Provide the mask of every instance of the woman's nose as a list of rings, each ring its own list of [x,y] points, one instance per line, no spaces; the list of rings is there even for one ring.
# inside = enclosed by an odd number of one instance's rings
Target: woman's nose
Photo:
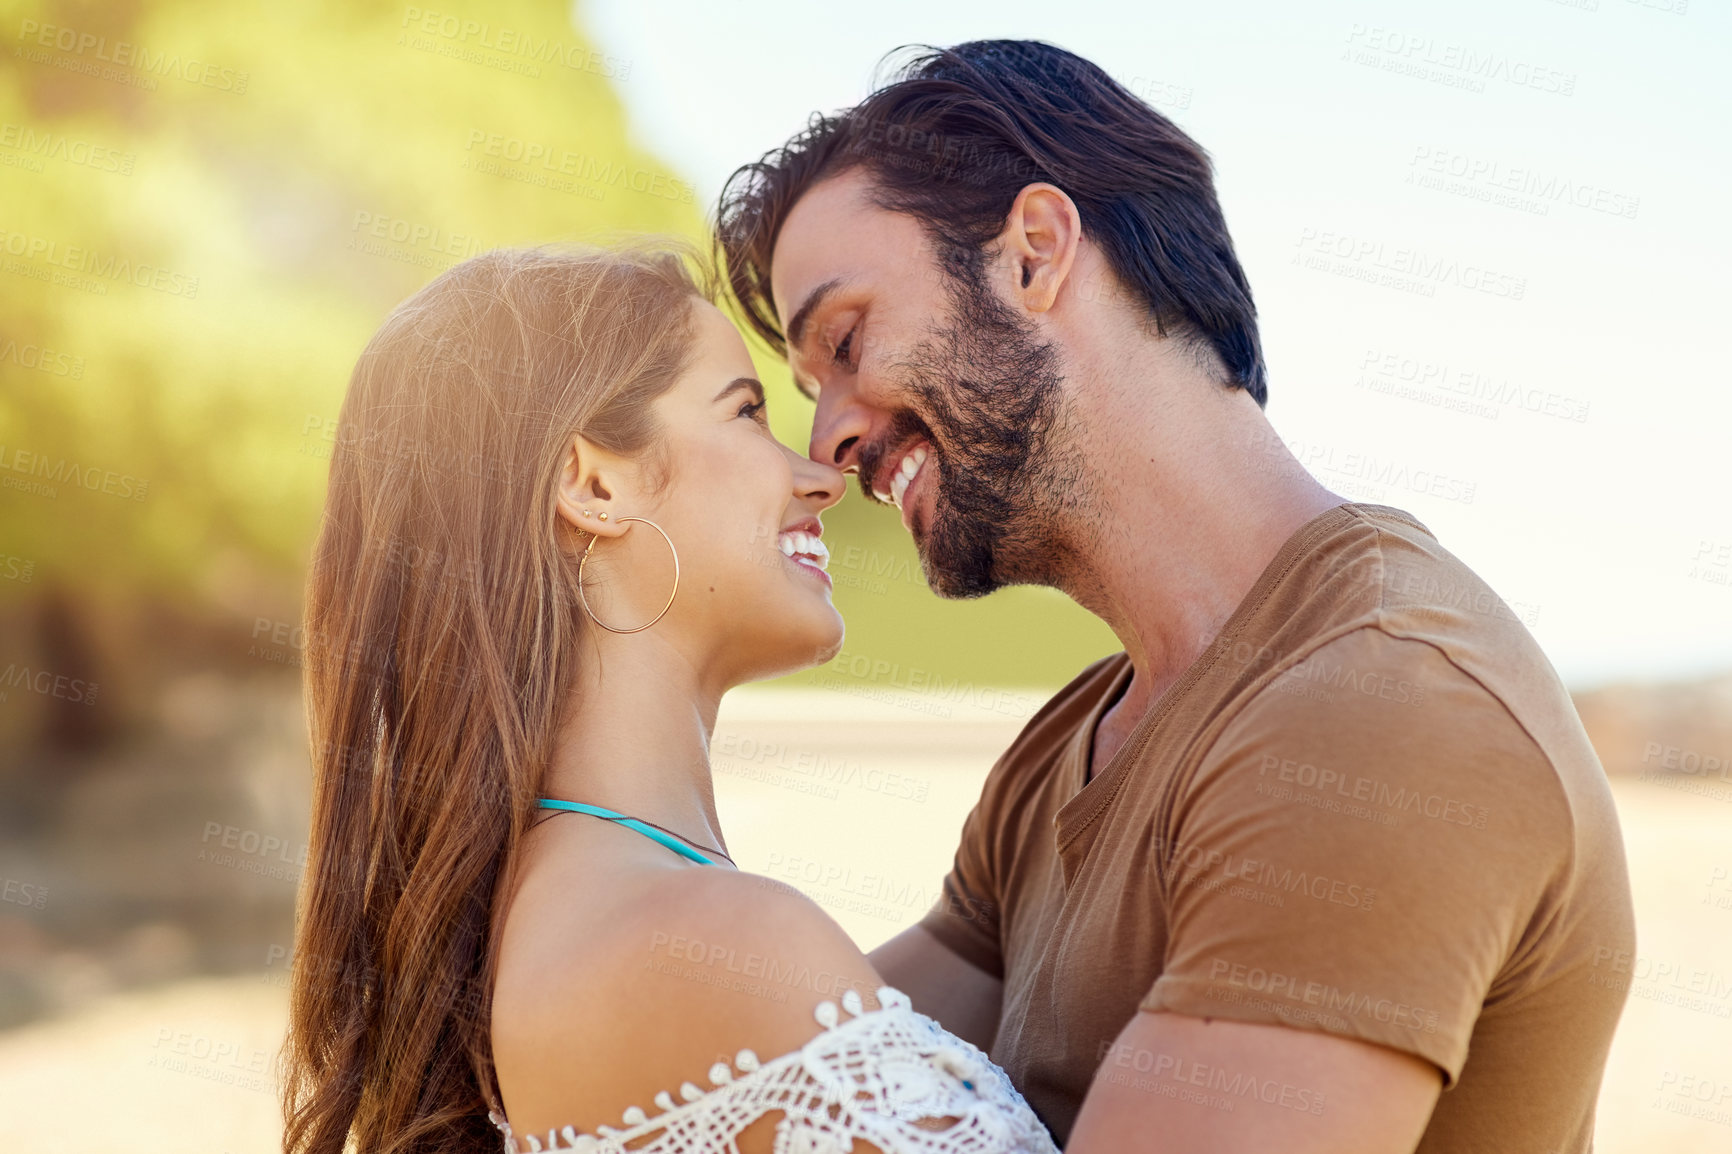
[[[845,492],[846,480],[841,471],[832,465],[805,457],[790,448],[789,452],[793,468],[794,496],[811,506],[815,512],[830,508],[840,501]]]

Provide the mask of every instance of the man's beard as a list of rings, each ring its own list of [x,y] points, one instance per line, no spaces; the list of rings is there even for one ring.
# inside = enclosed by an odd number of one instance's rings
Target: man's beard
[[[862,453],[861,482],[870,488],[886,447],[900,446],[916,435],[926,438],[940,468],[931,522],[917,538],[926,579],[933,591],[946,598],[976,598],[1013,583],[1055,584],[1053,518],[1074,505],[1081,478],[1073,454],[1056,450],[1052,435],[1060,415],[1062,375],[1056,348],[1038,342],[1031,328],[991,294],[984,281],[984,263],[966,259],[951,261],[946,270],[951,309],[949,325],[918,344],[899,365],[898,388],[918,404],[895,412],[889,433]]]

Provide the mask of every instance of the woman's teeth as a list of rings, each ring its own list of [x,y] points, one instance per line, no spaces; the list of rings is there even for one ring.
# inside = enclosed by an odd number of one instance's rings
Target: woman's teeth
[[[786,556],[797,561],[811,565],[821,570],[826,569],[830,558],[829,551],[819,537],[802,531],[785,531],[779,534],[778,543],[781,552]]]
[[[894,477],[891,481],[890,497],[893,504],[900,508],[908,486],[918,473],[928,456],[928,448],[924,445],[920,445],[903,458]]]

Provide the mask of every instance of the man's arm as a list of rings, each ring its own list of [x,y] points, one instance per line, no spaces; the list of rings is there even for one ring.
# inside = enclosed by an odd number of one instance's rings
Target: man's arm
[[[964,959],[946,947],[925,928],[915,924],[869,953],[868,958],[887,984],[907,994],[916,1010],[937,1020],[952,1033],[986,1051],[990,1049],[996,1035],[1002,1000],[1002,981]]]
[[[1140,1011],[1105,1052],[1066,1148],[1066,1154],[1191,1154],[1237,1152],[1260,1154],[1407,1154],[1417,1145],[1441,1090],[1442,1074],[1433,1064],[1390,1048],[1298,1028],[1193,1017],[1160,1011]]]

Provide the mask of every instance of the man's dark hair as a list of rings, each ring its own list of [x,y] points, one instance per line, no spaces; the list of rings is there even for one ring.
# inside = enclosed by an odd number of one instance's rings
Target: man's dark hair
[[[1145,303],[1159,333],[1205,346],[1224,367],[1232,383],[1265,404],[1266,380],[1251,291],[1236,256],[1213,188],[1210,158],[1184,132],[1090,62],[1042,41],[973,41],[948,49],[925,48],[863,102],[835,116],[814,115],[805,132],[733,174],[720,197],[716,241],[718,257],[749,324],[778,352],[787,352],[770,293],[770,260],[781,228],[797,200],[819,181],[859,167],[870,174],[875,204],[918,219],[934,239],[947,269],[978,282],[985,270],[985,246],[1000,233],[1015,197],[1026,184],[1046,181],[1065,191],[1077,205],[1085,234],[1101,248],[1119,280]]]

